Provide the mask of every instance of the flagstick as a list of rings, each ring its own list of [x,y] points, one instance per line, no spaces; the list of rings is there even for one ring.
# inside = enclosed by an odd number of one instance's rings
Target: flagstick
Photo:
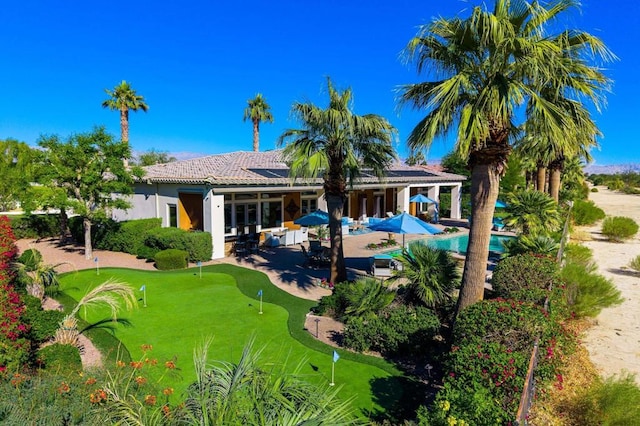
[[[260,307],[259,314],[263,314],[263,296],[261,292],[260,297]]]
[[[336,362],[332,362],[332,368],[331,377],[331,381],[330,386],[334,386],[335,385],[334,381],[335,363]]]
[[[143,307],[147,307],[146,290],[146,284],[143,291]]]

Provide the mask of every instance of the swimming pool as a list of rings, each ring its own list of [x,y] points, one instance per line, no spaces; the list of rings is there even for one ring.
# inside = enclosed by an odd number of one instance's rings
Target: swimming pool
[[[467,234],[461,234],[445,238],[431,238],[420,240],[413,240],[416,241],[421,241],[426,242],[427,245],[434,248],[442,249],[463,255],[465,256],[469,238]],[[515,237],[492,235],[490,240],[489,251],[500,254],[504,251],[502,243],[504,241]],[[401,250],[396,250],[386,253],[393,256],[401,254]]]

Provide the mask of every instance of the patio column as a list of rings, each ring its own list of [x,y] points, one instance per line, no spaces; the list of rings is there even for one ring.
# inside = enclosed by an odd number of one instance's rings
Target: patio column
[[[409,212],[409,208],[410,202],[409,203],[410,195],[410,187],[405,187],[398,190],[397,195],[397,202],[396,209],[402,212]]]
[[[452,187],[451,192],[451,219],[461,219],[461,182]]]
[[[429,186],[427,196],[433,200],[439,203],[439,201],[440,185],[435,185],[430,187]]]
[[[326,200],[324,196],[324,192],[318,196],[317,201],[317,209],[327,212],[328,212],[328,209]]]
[[[214,195],[211,189],[204,198],[203,215],[204,225],[203,227],[205,232],[210,232],[213,246],[212,259],[225,258],[225,247],[224,200],[224,195]]]

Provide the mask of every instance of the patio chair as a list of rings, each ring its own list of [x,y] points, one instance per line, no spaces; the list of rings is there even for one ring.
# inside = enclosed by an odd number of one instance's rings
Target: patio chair
[[[505,225],[502,219],[503,218],[493,218],[493,230],[498,231],[503,231],[505,227]]]
[[[265,237],[264,246],[267,247],[276,247],[280,245],[280,239],[276,237],[270,232],[265,232]]]
[[[236,256],[244,256],[248,253],[247,252],[246,242],[241,241],[237,240],[234,244],[233,250]]]
[[[305,260],[303,267],[317,267],[319,263],[319,257],[308,251],[304,245],[300,244],[301,249],[304,256]]]

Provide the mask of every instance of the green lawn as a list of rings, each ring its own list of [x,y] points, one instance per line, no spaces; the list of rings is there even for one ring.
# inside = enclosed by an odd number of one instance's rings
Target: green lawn
[[[135,288],[141,303],[135,311],[123,312],[120,316],[131,321],[132,327],[117,326],[116,335],[126,347],[135,361],[144,357],[140,345],[149,344],[154,346],[149,358],[157,358],[160,363],[176,358],[182,377],[167,385],[174,386],[178,395],[195,377],[192,358],[193,348],[208,336],[214,337],[209,360],[237,361],[244,346],[252,336],[256,338],[255,348],[264,348],[262,359],[265,363],[282,362],[292,368],[304,360],[303,372],[311,382],[326,384],[330,382],[332,348],[317,341],[303,328],[304,316],[315,303],[294,297],[271,284],[265,274],[231,265],[203,266],[201,279],[197,269],[172,272],[142,271],[123,269],[101,269],[98,277],[94,269],[66,274],[61,277],[61,287],[64,293],[77,300],[90,288],[111,278],[128,283]],[[335,367],[335,383],[342,387],[341,394],[343,398],[355,397],[354,404],[365,413],[376,414],[396,412],[403,403],[403,386],[407,380],[391,365],[382,360],[342,351],[338,351],[341,356]],[[106,311],[89,310],[87,319],[91,322],[106,317]],[[139,290],[142,285],[146,285],[147,307],[143,307],[142,294]],[[263,314],[259,314],[259,300],[257,292],[263,290]]]

